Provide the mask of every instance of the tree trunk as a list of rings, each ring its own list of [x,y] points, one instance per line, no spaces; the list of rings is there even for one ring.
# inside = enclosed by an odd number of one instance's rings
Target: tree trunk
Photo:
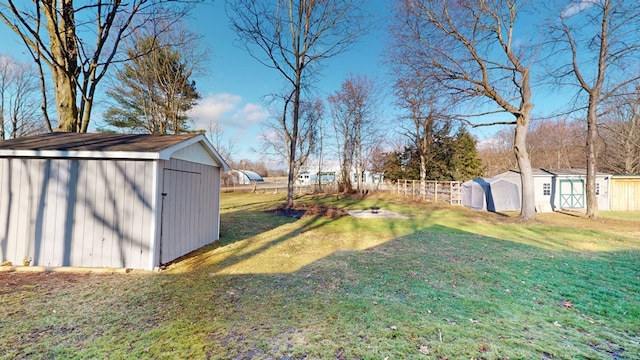
[[[78,111],[76,100],[76,89],[75,84],[63,70],[56,67],[51,68],[54,80],[54,90],[56,102],[56,110],[58,122],[57,130],[68,132],[74,132],[78,131],[77,125]]]
[[[526,148],[526,138],[529,121],[530,110],[517,117],[515,129],[514,151],[520,172],[521,180],[521,191],[522,193],[520,218],[527,220],[531,219],[535,219],[536,215],[535,210],[535,187],[533,177],[533,172],[530,157]]]
[[[598,134],[597,133],[597,103],[590,95],[587,117],[587,137],[586,141],[587,153],[587,176],[585,193],[586,191],[586,215],[590,218],[595,219],[598,215],[598,211],[597,198],[595,189],[596,177],[596,143]]]
[[[426,165],[427,159],[424,151],[420,151],[419,158],[420,156],[420,189],[423,201],[425,198],[426,200]]]
[[[292,127],[289,152],[289,168],[287,190],[287,206],[291,208],[294,204],[294,185],[296,169],[296,152],[298,136],[298,126],[300,102],[301,78],[301,74],[299,70],[296,75],[296,83],[294,93],[292,123]]]
[[[47,22],[47,31],[49,35],[52,60],[50,67],[53,78],[58,122],[58,129],[67,132],[78,132],[78,115],[76,77],[78,73],[78,53],[76,45],[74,12],[72,0],[61,0],[60,9],[55,8],[57,3],[50,0],[44,2],[43,8]]]

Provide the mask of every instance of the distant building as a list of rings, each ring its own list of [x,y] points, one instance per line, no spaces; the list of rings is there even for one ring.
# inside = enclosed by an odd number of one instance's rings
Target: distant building
[[[332,184],[340,180],[341,173],[339,169],[331,168],[333,169],[322,169],[320,172],[307,169],[301,170],[298,176],[297,183],[302,186],[318,184],[319,179],[321,184]],[[380,184],[384,182],[384,173],[373,173],[365,169],[362,174],[362,180],[363,184],[368,185]],[[353,185],[357,183],[357,172],[353,169],[350,173],[350,179]]]
[[[536,210],[539,212],[549,212],[561,209],[568,209],[581,210],[586,208],[586,169],[533,169],[533,173],[535,192],[535,198]],[[606,211],[610,209],[610,186],[611,174],[601,173],[596,173],[596,179],[595,190],[596,194],[598,209]],[[495,176],[495,178],[502,178],[507,179],[517,184],[521,191],[521,185],[520,172],[517,170],[509,170]]]
[[[230,170],[232,177],[232,184],[239,185],[247,185],[251,184],[255,182],[264,182],[263,177],[257,173],[249,170]]]
[[[337,176],[336,171],[324,170],[320,172],[316,172],[304,171],[299,173],[297,181],[298,184],[304,186],[316,184],[320,183],[321,184],[332,184],[336,182]]]

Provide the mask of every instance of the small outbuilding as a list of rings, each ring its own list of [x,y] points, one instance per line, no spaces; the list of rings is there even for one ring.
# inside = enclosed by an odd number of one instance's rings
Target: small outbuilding
[[[611,175],[610,188],[611,186],[610,195],[610,210],[615,211],[640,211],[640,175]]]
[[[516,211],[520,210],[520,192],[517,184],[505,179],[497,178],[475,178],[475,179],[464,182],[461,188],[462,204],[470,208],[478,210],[484,210],[493,212]]]
[[[553,169],[533,168],[533,176],[535,192],[535,201],[536,211],[541,212],[549,212],[562,209],[580,211],[585,209],[586,205],[586,169]],[[603,210],[609,210],[610,198],[610,186],[611,174],[597,172],[595,182],[595,189],[598,209]],[[519,170],[509,170],[495,176],[499,178],[507,179],[520,185],[521,182]]]
[[[116,268],[154,269],[219,238],[220,212],[220,174],[229,167],[202,134],[172,135],[142,135],[52,133],[0,142],[0,261],[22,264],[24,259],[37,266],[58,267],[62,266]]]
[[[264,182],[263,177],[259,174],[253,171],[247,170],[231,170],[233,184],[243,185],[247,185],[252,184],[257,182],[261,183]]]

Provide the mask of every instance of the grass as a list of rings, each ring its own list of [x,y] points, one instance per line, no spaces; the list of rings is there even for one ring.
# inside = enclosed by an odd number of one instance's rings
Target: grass
[[[500,215],[375,195],[364,200],[330,197],[305,198],[300,200],[360,210],[375,205],[410,216],[406,219],[306,218],[296,219],[277,216],[264,210],[275,208],[283,199],[277,195],[223,194],[221,240],[181,260],[160,273],[133,272],[125,275],[34,273],[0,273],[0,358],[99,358],[324,359],[328,358],[347,359],[482,359],[639,359],[640,355],[640,216],[606,213],[595,222],[573,214],[541,214],[535,222],[520,222],[514,214]]]

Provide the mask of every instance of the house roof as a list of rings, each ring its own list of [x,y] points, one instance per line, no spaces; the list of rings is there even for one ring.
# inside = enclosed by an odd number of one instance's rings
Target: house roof
[[[0,157],[54,157],[63,158],[67,157],[82,158],[149,159],[162,159],[167,160],[176,152],[189,146],[199,142],[224,170],[228,170],[228,166],[204,136],[199,134],[154,135],[150,134],[113,134],[91,133],[67,133],[57,132],[14,139],[0,142]]]

